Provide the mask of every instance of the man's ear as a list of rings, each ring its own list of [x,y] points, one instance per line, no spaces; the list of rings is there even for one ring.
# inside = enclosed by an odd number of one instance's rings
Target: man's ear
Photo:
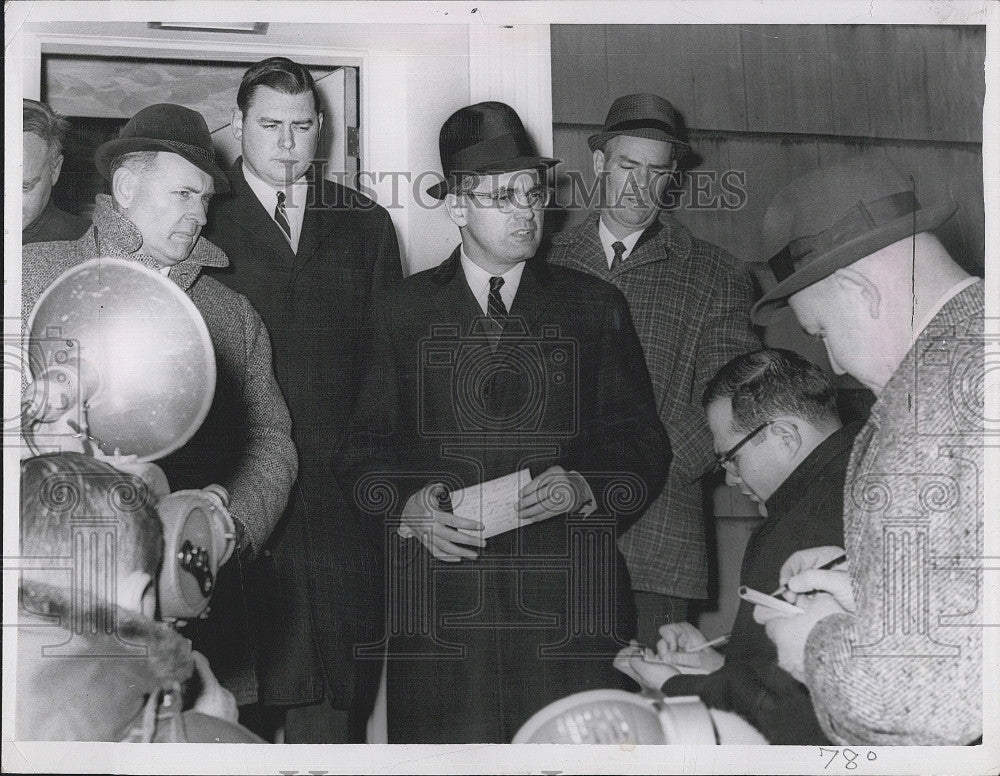
[[[136,177],[132,171],[125,167],[120,167],[115,171],[112,181],[112,192],[114,201],[121,207],[126,209],[130,206],[135,195],[136,181]]]
[[[118,579],[117,604],[128,611],[140,612],[151,619],[155,614],[156,597],[152,577],[146,572],[136,570]]]
[[[51,182],[53,186],[56,184],[60,175],[64,159],[63,155],[60,153],[55,158],[50,161]]]
[[[463,195],[458,195],[448,192],[445,198],[445,204],[448,214],[451,219],[460,229],[467,225],[467,198]]]
[[[801,447],[802,443],[802,437],[798,426],[793,422],[788,420],[778,419],[772,423],[768,430],[779,441],[782,446],[789,453],[789,458],[794,458]]]
[[[849,295],[859,298],[867,309],[868,313],[872,319],[880,318],[881,294],[877,286],[867,277],[862,273],[850,267],[846,267],[836,271],[833,276],[839,288]]]
[[[243,131],[243,112],[237,107],[232,110],[231,129],[234,136],[238,141],[242,141]]]
[[[318,132],[322,131],[323,122],[324,118],[324,114],[321,110],[318,114]]]
[[[599,180],[602,176],[605,168],[605,155],[603,150],[597,150],[593,152],[593,167],[595,175]]]

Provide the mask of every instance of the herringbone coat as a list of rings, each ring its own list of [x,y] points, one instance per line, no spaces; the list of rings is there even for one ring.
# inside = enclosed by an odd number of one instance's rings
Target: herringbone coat
[[[715,245],[696,239],[668,213],[648,228],[622,265],[611,273],[598,233],[599,213],[594,212],[581,226],[556,236],[549,258],[550,262],[579,269],[615,285],[625,294],[646,359],[660,418],[669,436],[674,455],[662,494],[620,540],[635,589],[686,598],[707,598],[707,565],[701,477],[713,464],[713,444],[700,401],[706,384],[731,358],[761,347],[748,317],[755,290],[745,266]]]

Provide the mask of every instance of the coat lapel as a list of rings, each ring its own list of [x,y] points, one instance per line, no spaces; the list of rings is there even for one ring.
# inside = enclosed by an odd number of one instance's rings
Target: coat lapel
[[[288,241],[267,211],[247,184],[242,169],[242,159],[238,159],[228,173],[233,197],[241,206],[235,209],[234,218],[252,237],[255,242],[264,246],[288,261],[294,260],[295,256]]]
[[[457,323],[460,327],[460,337],[472,333],[485,336],[486,330],[481,326],[476,326],[484,317],[481,309],[466,281],[460,259],[460,247],[456,247],[452,254],[435,270],[433,277],[436,287],[434,294],[434,302],[442,314],[441,323]]]

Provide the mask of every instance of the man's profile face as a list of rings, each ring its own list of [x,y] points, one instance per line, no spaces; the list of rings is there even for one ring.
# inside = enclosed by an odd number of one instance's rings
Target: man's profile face
[[[610,231],[618,238],[646,228],[657,218],[660,201],[676,164],[672,159],[672,145],[667,142],[621,135],[610,139],[601,150],[595,151],[593,155],[595,173],[603,183],[602,218]]]
[[[539,207],[528,207],[527,199],[538,194],[542,183],[538,170],[521,170],[513,172],[480,176],[472,191],[448,196],[450,216],[461,229],[464,249],[470,259],[488,271],[499,274],[534,256],[542,238],[543,210]]]
[[[150,171],[139,174],[120,169],[115,175],[126,174],[121,193],[127,200],[118,202],[124,214],[141,232],[143,240],[141,251],[153,257],[163,266],[171,266],[185,260],[190,254],[205,223],[209,202],[214,192],[214,182],[210,175],[177,154],[160,152],[157,156],[157,166]],[[119,191],[116,185],[115,196],[118,201]]]
[[[830,276],[790,296],[789,303],[804,331],[821,339],[826,349],[834,374],[849,374],[877,394],[885,383],[877,378],[882,359],[873,356],[878,349],[879,333],[876,326],[878,322],[867,315],[867,305],[859,293],[853,293],[853,287],[837,283],[835,276]]]
[[[781,448],[770,436],[770,427],[764,429],[740,448],[725,466],[727,485],[738,487],[742,493],[758,504],[761,514],[765,514],[763,504],[773,494],[794,468]],[[716,454],[724,454],[744,439],[748,432],[734,430],[731,398],[713,400],[706,408],[706,414]]]
[[[24,132],[23,137],[23,171],[22,206],[23,228],[28,227],[42,212],[48,203],[53,185],[58,179],[62,163],[62,156],[58,154],[53,156],[47,142],[40,136],[32,132]]]
[[[242,145],[243,163],[258,177],[276,188],[284,188],[304,175],[315,158],[323,117],[316,112],[312,93],[308,91],[300,94],[290,95],[260,85],[254,91],[245,115],[237,109],[233,115],[233,133]]]

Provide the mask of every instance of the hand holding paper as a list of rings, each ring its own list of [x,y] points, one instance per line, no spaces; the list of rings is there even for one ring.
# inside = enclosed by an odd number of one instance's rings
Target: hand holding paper
[[[463,558],[474,559],[479,555],[467,545],[480,548],[485,547],[485,538],[478,532],[484,527],[479,521],[444,510],[441,505],[448,492],[442,484],[431,483],[415,493],[408,499],[402,513],[401,535],[416,536],[436,559],[456,563]]]
[[[576,471],[567,471],[562,467],[557,465],[551,467],[528,483],[521,491],[518,506],[518,513],[521,520],[533,522],[568,513],[572,514],[587,506],[588,502],[592,505],[594,498],[591,490],[585,479]]]

